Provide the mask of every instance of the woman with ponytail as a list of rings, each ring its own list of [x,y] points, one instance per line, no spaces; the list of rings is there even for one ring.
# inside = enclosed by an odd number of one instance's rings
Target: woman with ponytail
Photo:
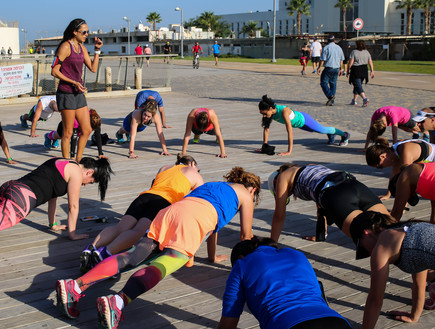
[[[279,156],[285,156],[291,154],[293,147],[293,128],[299,128],[306,131],[324,134],[328,135],[328,144],[333,144],[335,141],[335,135],[341,136],[340,146],[347,146],[350,135],[348,132],[344,132],[334,127],[325,127],[315,120],[309,115],[307,113],[296,111],[284,105],[276,105],[273,100],[265,95],[264,95],[259,103],[259,112],[263,115],[262,126],[264,128],[263,133],[263,145],[268,143],[269,135],[269,130],[272,119],[273,120],[286,125],[288,136],[288,150],[285,152],[278,153]]]
[[[183,199],[160,211],[151,224],[148,234],[148,238],[154,240],[154,248],[149,248],[147,256],[155,249],[160,249],[158,256],[151,261],[149,265],[133,274],[124,287],[118,294],[97,298],[97,304],[100,326],[104,328],[117,328],[121,315],[122,308],[141,294],[151,289],[167,276],[184,266],[193,266],[193,257],[203,241],[207,238],[208,258],[210,262],[220,262],[227,259],[227,255],[216,255],[217,232],[223,227],[240,211],[240,240],[252,239],[252,226],[254,202],[258,202],[258,196],[261,186],[261,182],[259,177],[239,167],[235,167],[225,176],[226,182],[212,182],[201,185]],[[83,289],[76,282],[69,280],[68,290],[57,289],[58,293],[58,303],[65,313],[78,317],[76,306],[78,300]],[[103,267],[110,261],[110,257],[96,266]]]
[[[95,49],[95,54],[93,59],[91,59],[84,44],[89,33],[88,27],[85,20],[81,19],[73,19],[64,31],[63,38],[55,52],[55,58],[53,62],[51,74],[60,80],[56,95],[56,100],[58,109],[61,113],[63,129],[63,134],[61,142],[62,156],[67,159],[70,155],[70,140],[73,135],[74,121],[77,120],[81,128],[82,133],[78,141],[77,152],[77,158],[78,162],[82,158],[83,152],[92,129],[90,125],[89,111],[84,93],[87,89],[83,84],[82,78],[83,64],[87,66],[91,72],[96,72],[99,64],[99,57],[103,43],[99,38],[95,37],[94,43]]]
[[[55,231],[68,229],[69,239],[74,240],[87,238],[88,234],[76,234],[76,226],[79,210],[80,188],[89,184],[98,183],[101,200],[104,200],[109,180],[113,172],[107,159],[101,159],[97,160],[86,157],[79,162],[62,158],[55,158],[48,160],[31,172],[19,179],[6,182],[0,188],[0,230],[6,229],[18,223],[28,215],[30,211],[42,204],[48,202],[48,210],[49,228]],[[56,206],[57,198],[66,194],[68,195],[68,226],[64,225],[59,225],[56,221]]]
[[[400,172],[400,168],[418,162],[435,162],[435,145],[420,139],[405,140],[394,144],[390,147],[387,139],[380,137],[376,139],[375,144],[369,147],[366,152],[366,160],[368,165],[379,169],[383,169],[391,166],[392,168],[390,179]],[[390,191],[387,191],[387,194],[380,196],[381,200],[385,200],[389,199],[391,195]]]

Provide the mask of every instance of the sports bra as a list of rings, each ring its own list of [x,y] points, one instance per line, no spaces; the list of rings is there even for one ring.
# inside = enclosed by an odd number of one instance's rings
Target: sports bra
[[[210,120],[210,116],[209,109],[205,108],[198,108],[195,113],[194,116],[195,121],[194,119],[193,125],[195,129],[198,129],[196,122],[196,119],[200,112],[206,112],[208,116],[208,126],[202,131],[206,132],[212,130],[214,127],[213,123]]]
[[[423,161],[424,162],[434,162],[435,160],[435,145],[420,139],[410,139],[412,140],[407,140],[396,143],[392,146],[393,149],[396,155],[399,157],[398,148],[399,146],[404,144],[410,142],[418,144],[421,148],[421,152],[420,155],[417,160],[414,161],[414,163]],[[431,151],[430,149],[431,146]]]

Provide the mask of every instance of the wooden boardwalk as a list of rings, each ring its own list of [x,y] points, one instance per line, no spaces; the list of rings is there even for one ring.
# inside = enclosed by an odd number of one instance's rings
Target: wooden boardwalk
[[[98,202],[97,185],[82,188],[80,204],[80,216],[93,215],[109,216],[109,223],[78,222],[78,231],[91,234],[90,240],[70,241],[65,236],[47,230],[47,204],[35,209],[22,223],[0,233],[0,328],[95,328],[97,324],[95,297],[119,291],[134,270],[121,274],[117,280],[108,280],[89,288],[79,304],[80,316],[76,321],[64,318],[54,306],[54,287],[56,279],[77,278],[80,274],[78,269],[80,252],[104,226],[115,224],[136,196],[149,187],[156,172],[162,166],[175,161],[175,156],[163,157],[159,155],[161,149],[153,127],[148,127],[145,132],[138,134],[136,149],[140,158],[136,160],[127,159],[128,146],[113,144],[104,147],[104,152],[110,159],[115,175],[110,184],[104,203]],[[213,137],[203,136],[199,145],[189,144],[188,152],[197,159],[205,181],[218,180],[235,165],[242,166],[260,176],[263,182],[261,201],[254,214],[254,234],[268,237],[274,208],[273,196],[267,191],[267,178],[278,166],[288,161],[304,164],[321,163],[333,169],[345,169],[355,174],[360,180],[380,194],[387,185],[386,174],[365,165],[364,157],[355,151],[361,147],[364,136],[361,131],[352,131],[352,141],[347,147],[327,146],[323,136],[297,130],[294,149],[291,159],[258,154],[254,150],[260,145],[261,137],[260,119],[254,103],[238,102],[235,107],[233,100],[195,96],[183,93],[174,92],[163,95],[168,124],[175,127],[164,131],[169,150],[174,155],[180,151],[187,113],[194,107],[211,107],[217,110],[223,131],[228,159],[215,159],[219,149]],[[125,320],[121,321],[120,328],[174,328],[187,329],[216,327],[221,314],[221,301],[227,276],[231,268],[230,261],[211,265],[206,258],[206,246],[202,245],[195,259],[195,267],[183,268],[166,279],[149,292],[141,296],[125,309]],[[330,228],[327,241],[318,244],[300,239],[302,235],[309,234],[315,231],[315,204],[293,199],[287,209],[287,218],[280,244],[304,251],[324,285],[330,306],[348,319],[354,328],[359,328],[368,291],[370,267],[368,260],[356,261],[353,242],[335,227]],[[18,116],[28,111],[32,104],[0,106],[0,117],[12,155],[21,164],[14,166],[7,165],[0,153],[0,183],[20,177],[49,158],[61,154],[60,150],[46,150],[43,146],[43,134],[58,126],[59,116],[38,124],[39,138],[28,138],[29,130],[20,128]],[[113,138],[124,117],[133,107],[134,97],[89,99],[88,104],[100,113],[103,119],[103,131]],[[411,280],[409,275],[392,266],[384,300],[383,312],[393,309],[410,310]],[[221,232],[218,241],[218,253],[228,254],[239,238],[238,214]],[[435,328],[435,313],[425,311],[418,324],[410,325],[388,319],[384,313],[380,316],[377,328]],[[271,139],[280,151],[286,148],[285,127],[274,124]],[[430,212],[430,203],[424,200],[412,210],[412,216],[426,220]],[[239,328],[258,328],[258,322],[246,311],[239,322]],[[67,209],[67,198],[59,198],[56,218],[65,224]],[[84,155],[97,155],[95,147],[88,147]],[[391,208],[393,200],[387,200],[386,205]]]

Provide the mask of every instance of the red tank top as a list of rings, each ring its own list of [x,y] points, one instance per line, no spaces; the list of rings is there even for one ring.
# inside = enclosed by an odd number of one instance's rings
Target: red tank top
[[[214,127],[215,126],[211,123],[209,109],[205,108],[200,108],[196,110],[195,115],[195,119],[193,123],[194,128],[197,129],[198,129],[196,122],[196,119],[200,112],[206,112],[208,116],[208,126],[202,131],[206,132],[212,130]]]
[[[79,53],[76,53],[73,46],[69,40],[68,42],[70,45],[71,50],[71,54],[64,60],[62,65],[60,69],[60,72],[67,77],[75,81],[77,81],[83,84],[82,77],[84,58],[83,52],[82,45],[79,45]],[[67,93],[72,93],[76,94],[81,92],[79,91],[71,84],[62,80],[61,79],[58,86],[58,90]]]

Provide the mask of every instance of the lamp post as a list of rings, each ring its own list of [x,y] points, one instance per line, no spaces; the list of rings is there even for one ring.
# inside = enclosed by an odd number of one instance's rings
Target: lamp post
[[[27,53],[27,36],[26,36],[28,31],[24,29],[22,29],[20,30],[24,33],[25,47],[25,53]]]
[[[275,45],[276,27],[276,0],[274,0],[273,5],[273,56],[271,62],[276,62],[275,55]]]
[[[130,19],[125,16],[124,15],[123,20],[125,20],[128,24],[128,49],[127,54],[130,55],[130,25],[131,19]]]
[[[268,33],[269,38],[271,34],[271,29],[270,22],[268,21],[266,21],[267,25]]]
[[[183,45],[184,32],[183,23],[183,8],[177,7],[176,6],[175,11],[181,11],[181,18],[180,31],[181,49],[181,58],[184,58]]]

